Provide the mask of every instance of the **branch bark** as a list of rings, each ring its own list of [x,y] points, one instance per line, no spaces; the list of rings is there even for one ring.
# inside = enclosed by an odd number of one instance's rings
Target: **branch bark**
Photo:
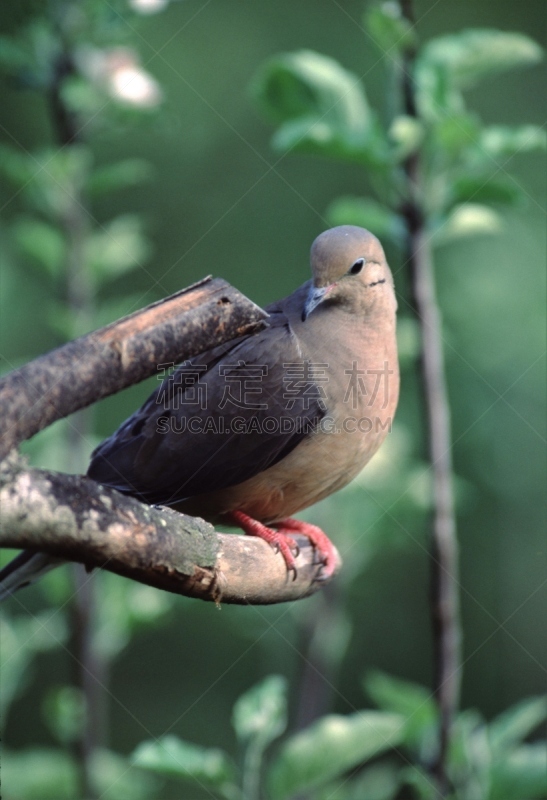
[[[268,604],[304,598],[326,584],[320,580],[321,565],[315,562],[315,550],[305,536],[295,536],[300,549],[295,580],[287,571],[284,559],[262,540],[247,536],[215,532],[213,526],[201,519],[187,516],[167,508],[151,507],[84,477],[27,468],[22,458],[13,453],[0,464],[0,547],[30,549],[85,564],[88,569],[98,567],[170,592],[221,603],[244,604]]]
[[[206,522],[168,509],[151,507],[81,476],[29,469],[14,452],[0,463],[0,547],[20,548],[47,553],[94,568],[99,567],[164,590],[216,602],[267,604],[299,599],[322,587],[321,565],[315,562],[315,551],[306,537],[295,537],[300,548],[295,581],[282,559],[266,542],[246,536],[218,533]],[[267,314],[223,280],[207,278],[169,298],[55,350],[7,376],[0,383],[0,456],[54,421],[156,373],[158,364],[166,366],[185,360],[227,340],[259,330],[266,325]]]
[[[407,179],[408,198],[401,210],[407,222],[407,260],[415,306],[421,329],[422,383],[427,421],[430,460],[434,484],[434,505],[431,535],[431,611],[434,649],[434,690],[440,716],[439,748],[434,769],[442,796],[447,796],[449,790],[446,763],[452,726],[459,702],[461,675],[461,630],[458,585],[458,548],[453,487],[450,411],[446,382],[442,341],[442,319],[436,296],[435,278],[431,245],[427,232],[421,180],[420,155],[419,150],[408,157],[404,165]],[[402,74],[402,90],[406,115],[418,118],[413,77],[415,51],[409,48],[405,55]],[[411,25],[415,25],[412,0],[400,0],[402,13]]]
[[[264,327],[267,314],[225,281],[208,277],[199,282],[112,324],[69,343],[14,371],[0,381],[0,458],[5,457],[11,449],[57,420],[157,373],[158,367],[181,362],[228,340],[254,332]]]

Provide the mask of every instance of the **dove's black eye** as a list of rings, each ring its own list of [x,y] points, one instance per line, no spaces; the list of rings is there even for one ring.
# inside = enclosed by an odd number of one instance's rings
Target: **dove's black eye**
[[[349,274],[354,275],[356,275],[361,272],[362,269],[365,263],[365,259],[364,258],[360,258],[353,264],[349,271]]]

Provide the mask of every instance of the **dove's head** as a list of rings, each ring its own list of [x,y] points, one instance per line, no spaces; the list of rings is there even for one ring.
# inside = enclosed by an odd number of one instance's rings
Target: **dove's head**
[[[383,249],[378,239],[366,229],[355,226],[347,225],[329,229],[318,236],[313,243],[311,249],[312,286],[302,312],[303,321],[320,305],[325,309],[332,305],[343,306],[352,313],[363,314],[371,313],[373,309],[384,310],[392,314],[396,309],[393,280]]]

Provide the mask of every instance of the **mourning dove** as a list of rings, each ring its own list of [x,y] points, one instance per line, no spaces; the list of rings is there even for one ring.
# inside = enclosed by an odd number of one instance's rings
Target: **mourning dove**
[[[237,339],[203,353],[178,367],[122,426],[93,452],[88,475],[95,480],[151,504],[165,505],[220,525],[230,523],[240,526],[245,532],[265,539],[279,550],[290,571],[295,567],[295,544],[291,534],[298,532],[308,535],[323,564],[322,577],[330,577],[336,565],[336,552],[323,531],[291,516],[345,486],[362,470],[381,444],[389,430],[398,400],[399,382],[396,341],[396,302],[392,276],[379,240],[367,230],[354,226],[340,226],[321,233],[311,247],[312,279],[285,298],[267,307],[269,326],[257,334]]]

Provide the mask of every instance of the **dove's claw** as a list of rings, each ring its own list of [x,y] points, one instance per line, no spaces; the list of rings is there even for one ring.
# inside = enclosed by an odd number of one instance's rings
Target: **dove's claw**
[[[299,550],[298,546],[292,537],[284,532],[273,529],[239,511],[235,511],[230,514],[232,521],[242,528],[246,534],[256,536],[263,539],[273,547],[275,552],[281,554],[287,566],[287,571],[293,571],[293,580],[296,580],[297,574],[295,562]]]
[[[284,519],[279,522],[275,523],[276,529],[269,527],[240,511],[230,513],[231,520],[243,529],[246,533],[263,539],[273,547],[276,553],[280,553],[285,561],[288,571],[293,571],[293,580],[297,578],[296,561],[300,553],[300,548],[291,534],[297,532],[306,536],[311,542],[322,565],[316,577],[317,581],[325,581],[331,577],[337,565],[337,556],[334,547],[324,532],[315,525],[291,518]]]
[[[330,578],[334,572],[338,561],[336,552],[333,545],[326,535],[319,527],[303,521],[291,518],[287,518],[275,524],[280,530],[287,534],[291,532],[297,532],[306,536],[310,541],[314,547],[319,558],[323,566],[322,566],[315,580],[324,581]]]

